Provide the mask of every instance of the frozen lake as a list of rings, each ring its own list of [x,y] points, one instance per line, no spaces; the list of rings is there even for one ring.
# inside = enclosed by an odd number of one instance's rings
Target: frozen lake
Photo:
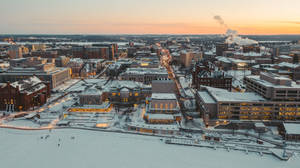
[[[249,153],[247,156],[244,152],[234,151],[227,152],[226,150],[218,149],[216,150],[204,148],[191,147],[171,145],[166,145],[156,137],[121,134],[89,131],[65,129],[66,130],[52,130],[52,132],[46,131],[23,131],[7,129],[0,129],[0,159],[1,167],[18,168],[51,168],[56,167],[79,168],[111,167],[114,168],[157,168],[161,167],[168,168],[199,168],[203,167],[208,168],[257,168],[261,167],[268,168],[298,168],[300,164],[300,155],[291,158],[288,162],[281,161],[274,157],[266,155],[262,157],[255,153]],[[46,139],[45,136],[49,134],[51,136]]]

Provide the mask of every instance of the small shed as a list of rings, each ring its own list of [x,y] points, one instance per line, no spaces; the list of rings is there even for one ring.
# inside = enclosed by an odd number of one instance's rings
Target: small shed
[[[259,133],[265,133],[267,130],[266,126],[261,122],[257,122],[259,123],[255,123],[254,126],[255,131]]]
[[[283,124],[284,128],[284,135],[286,140],[293,141],[300,141],[300,123],[285,123]]]

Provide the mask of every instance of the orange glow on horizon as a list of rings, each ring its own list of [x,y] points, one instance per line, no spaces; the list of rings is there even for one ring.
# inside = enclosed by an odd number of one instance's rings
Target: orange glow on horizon
[[[93,21],[86,22],[70,26],[65,26],[61,28],[60,32],[64,32],[72,34],[135,34],[225,34],[226,28],[219,25],[213,21],[205,21],[201,24],[196,22],[182,23],[161,22],[155,23],[135,23],[113,24],[109,23],[97,24],[92,24]],[[254,22],[250,23],[241,23],[238,25],[229,26],[229,28],[236,30],[243,35],[250,34],[257,35],[288,34],[300,34],[300,24],[296,23],[283,22],[273,23],[267,23],[259,22],[257,23]]]

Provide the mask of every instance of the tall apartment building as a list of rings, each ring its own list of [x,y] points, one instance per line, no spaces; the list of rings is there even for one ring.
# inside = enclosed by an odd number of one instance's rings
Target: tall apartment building
[[[195,51],[191,52],[187,52],[185,51],[181,53],[180,56],[180,62],[186,67],[190,67],[193,62],[196,62],[202,59],[203,57],[203,56],[202,52],[197,52]]]

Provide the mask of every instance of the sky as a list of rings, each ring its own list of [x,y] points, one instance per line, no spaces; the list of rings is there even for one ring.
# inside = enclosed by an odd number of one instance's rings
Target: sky
[[[236,30],[241,34],[300,34],[300,0],[0,0],[0,34],[224,34],[227,28],[219,24],[214,20],[214,16],[218,15],[222,17],[228,28]]]

